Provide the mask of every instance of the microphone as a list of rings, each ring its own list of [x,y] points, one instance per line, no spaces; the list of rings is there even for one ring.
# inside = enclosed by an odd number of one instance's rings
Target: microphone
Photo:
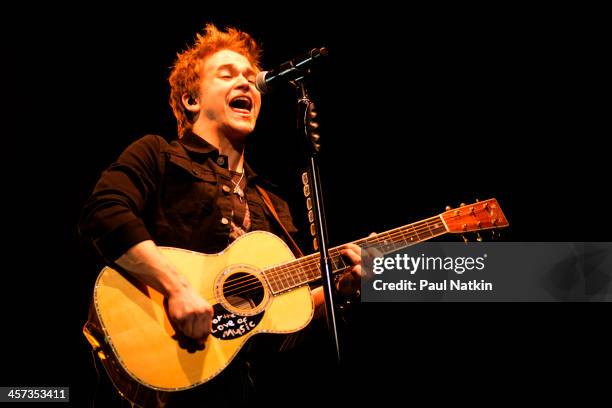
[[[293,80],[303,76],[307,73],[307,70],[314,60],[322,56],[326,56],[328,53],[327,48],[323,47],[321,48],[315,48],[311,50],[304,56],[298,57],[281,64],[276,68],[269,71],[262,71],[256,75],[256,87],[261,94],[266,94],[272,91],[273,85],[280,82]]]

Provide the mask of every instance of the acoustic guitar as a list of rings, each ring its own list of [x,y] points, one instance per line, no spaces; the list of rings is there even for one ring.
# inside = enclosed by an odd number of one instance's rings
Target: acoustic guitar
[[[318,252],[297,260],[283,240],[269,232],[255,231],[242,236],[218,254],[206,254],[175,248],[161,247],[163,253],[214,308],[211,334],[200,344],[183,336],[174,329],[167,316],[164,297],[152,288],[142,284],[124,272],[106,267],[101,271],[95,284],[89,319],[82,331],[97,354],[115,386],[122,396],[138,406],[162,406],[170,393],[189,389],[207,382],[222,372],[239,352],[248,339],[259,333],[293,333],[307,326],[313,317],[314,308],[309,285],[320,279]],[[449,210],[434,217],[355,241],[357,245],[376,245],[382,253],[389,253],[449,233],[464,233],[505,227],[509,225],[496,200],[491,199]],[[340,246],[329,250],[334,274],[348,267],[340,253]]]

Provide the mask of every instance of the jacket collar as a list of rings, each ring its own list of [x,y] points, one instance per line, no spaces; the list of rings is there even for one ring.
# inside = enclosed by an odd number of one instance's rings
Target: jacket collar
[[[183,136],[179,141],[184,147],[187,151],[199,154],[213,155],[215,157],[219,155],[218,149],[214,146],[202,138],[195,134],[191,130],[187,130]]]
[[[203,155],[212,157],[214,161],[219,156],[219,152],[217,148],[190,130],[187,130],[179,142],[191,156],[196,155]],[[246,172],[247,181],[251,182],[255,180],[259,180],[260,178],[250,165],[245,160],[244,165],[244,169]]]

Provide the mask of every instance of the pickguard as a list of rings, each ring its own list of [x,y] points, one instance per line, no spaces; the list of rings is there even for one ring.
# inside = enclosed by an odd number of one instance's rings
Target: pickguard
[[[238,315],[227,310],[220,304],[216,304],[213,309],[214,310],[211,335],[221,340],[228,340],[241,337],[247,334],[255,328],[259,324],[263,317],[265,312],[263,310],[261,313],[249,316],[244,316]]]

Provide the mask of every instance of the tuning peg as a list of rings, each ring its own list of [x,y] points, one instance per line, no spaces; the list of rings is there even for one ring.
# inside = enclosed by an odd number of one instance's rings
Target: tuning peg
[[[498,238],[499,237],[499,233],[495,230],[491,230],[491,236],[492,240],[494,240]]]
[[[463,239],[465,244],[468,244],[469,241],[467,237],[463,234],[461,234],[461,236]]]
[[[460,206],[460,207],[464,207],[466,204],[465,203],[461,203]]]
[[[479,242],[482,242],[483,240],[483,239],[479,233],[477,231],[476,233],[476,238],[477,236],[476,240]]]
[[[445,208],[446,211],[448,211],[452,209],[450,205],[447,205]]]
[[[476,197],[475,202],[477,202],[478,204],[479,200],[478,197],[477,199]]]

